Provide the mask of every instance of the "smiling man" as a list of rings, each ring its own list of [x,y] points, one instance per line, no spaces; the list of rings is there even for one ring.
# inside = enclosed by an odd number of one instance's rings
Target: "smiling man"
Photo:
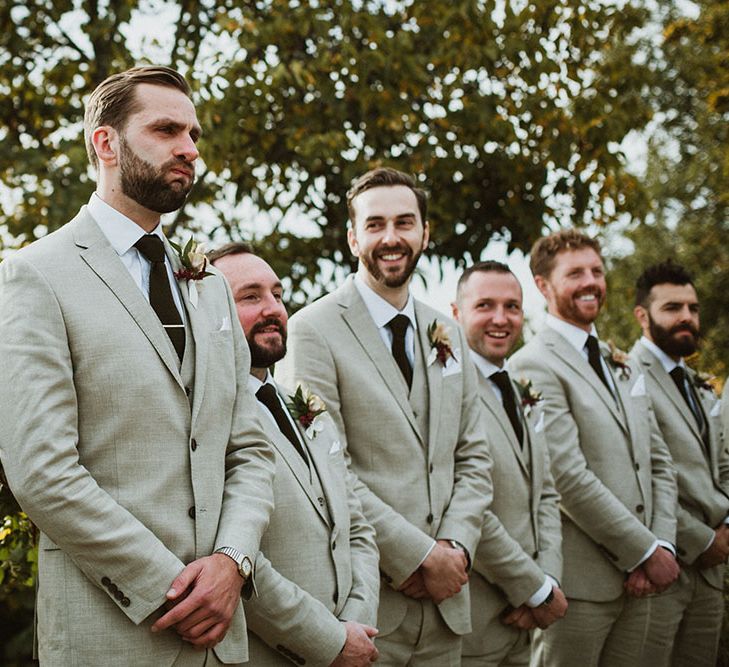
[[[481,541],[475,555],[470,585],[473,632],[464,638],[463,666],[529,665],[531,651],[530,629],[547,627],[564,616],[568,604],[558,584],[562,570],[560,513],[543,429],[544,423],[539,404],[531,405],[525,389],[509,375],[506,358],[520,338],[523,324],[522,289],[517,279],[506,265],[493,261],[479,262],[465,270],[458,282],[456,302],[452,305],[454,317],[463,327],[470,349],[470,355],[479,372],[479,390],[494,463],[492,470],[493,501],[485,517]],[[490,514],[495,515],[516,543],[511,552],[494,552]]]
[[[674,555],[676,491],[675,472],[646,395],[645,377],[599,341],[594,323],[606,296],[605,273],[598,242],[578,230],[564,230],[539,239],[532,248],[530,261],[536,284],[547,301],[546,327],[510,359],[511,370],[532,380],[535,388],[542,393],[546,435],[556,488],[561,497],[564,572],[561,584],[570,604],[566,617],[545,631],[536,632],[534,664],[558,667],[644,666],[643,647],[651,607],[646,595],[664,590],[678,577],[679,568]]]
[[[347,233],[350,250],[359,261],[358,272],[333,293],[299,311],[290,321],[289,350],[276,372],[290,387],[301,380],[320,396],[346,439],[351,468],[358,477],[357,490],[364,512],[376,531],[382,577],[376,642],[384,665],[460,665],[461,636],[470,630],[470,608],[466,589],[468,565],[480,535],[483,514],[490,498],[488,451],[483,432],[474,366],[464,358],[465,339],[455,323],[411,297],[408,283],[429,238],[426,196],[410,176],[389,168],[378,168],[356,179],[346,196],[351,224]]]
[[[42,665],[106,665],[195,666],[244,663],[248,655],[240,590],[252,591],[252,564],[272,508],[273,453],[258,425],[256,401],[247,389],[249,353],[241,331],[233,325],[236,310],[224,279],[215,269],[197,277],[196,300],[190,285],[174,275],[183,267],[162,233],[160,215],[181,208],[192,186],[200,129],[187,82],[174,69],[142,66],[109,77],[88,97],[84,125],[88,155],[99,176],[95,193],[71,222],[1,262],[0,280],[0,379],[14,391],[0,393],[0,455],[11,489],[40,530],[37,601],[38,654]]]
[[[715,665],[723,614],[724,566],[729,555],[729,459],[722,443],[719,402],[711,387],[702,382],[695,372],[686,365],[684,357],[693,355],[698,349],[700,325],[698,298],[691,277],[683,267],[669,261],[646,268],[637,281],[635,315],[644,334],[630,352],[645,372],[648,390],[660,429],[669,448],[678,473],[679,503],[677,537],[678,556],[683,566],[679,579],[665,594],[653,600],[645,664],[657,665],[708,666]]]

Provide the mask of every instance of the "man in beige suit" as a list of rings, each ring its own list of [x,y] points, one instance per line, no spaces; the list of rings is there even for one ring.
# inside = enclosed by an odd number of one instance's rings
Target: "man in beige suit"
[[[382,576],[376,643],[384,665],[459,665],[462,635],[470,631],[467,570],[480,533],[482,517],[489,500],[488,468],[490,464],[477,395],[475,370],[464,354],[467,348],[462,333],[455,323],[411,297],[408,286],[413,270],[428,241],[425,193],[406,174],[382,167],[357,178],[347,196],[351,225],[348,231],[349,248],[359,260],[358,272],[336,291],[298,312],[290,321],[289,351],[277,370],[277,377],[290,386],[301,380],[322,398],[346,442],[353,472],[358,476],[357,490],[365,515],[376,530]]]
[[[545,631],[536,633],[534,664],[585,667],[591,665],[644,665],[641,656],[650,607],[646,594],[664,590],[677,578],[679,569],[674,556],[676,492],[675,473],[649,404],[643,373],[628,366],[623,356],[600,344],[594,324],[605,298],[606,284],[599,244],[587,235],[571,228],[539,239],[532,249],[530,262],[535,281],[547,301],[546,327],[510,359],[511,371],[529,378],[543,397],[545,430],[556,488],[561,496],[564,571],[561,583],[569,601],[569,612],[563,620]]]
[[[680,577],[667,592],[653,599],[645,659],[647,665],[715,666],[722,624],[724,570],[729,548],[729,457],[721,443],[720,403],[711,387],[702,382],[695,372],[686,365],[683,358],[697,352],[699,337],[699,303],[691,277],[684,268],[669,261],[647,268],[637,281],[635,315],[644,334],[630,352],[646,376],[648,393],[660,428],[678,473],[679,502],[677,534],[677,553],[682,566]]]
[[[90,159],[99,172],[96,192],[70,223],[5,260],[0,267],[0,382],[14,390],[0,394],[0,453],[12,492],[40,530],[37,606],[38,648],[41,665],[193,665],[240,664],[247,659],[246,631],[240,596],[272,508],[273,453],[258,425],[257,406],[247,387],[249,353],[241,330],[234,324],[235,308],[223,276],[192,261],[185,270],[165,240],[159,225],[160,214],[180,208],[192,184],[200,129],[184,78],[168,68],[146,66],[109,77],[92,93],[86,108],[85,133]]]
[[[358,499],[348,484],[342,440],[326,410],[311,422],[301,413],[295,420],[288,406],[294,393],[275,383],[268,369],[286,354],[287,313],[282,300],[283,286],[271,267],[245,244],[231,243],[210,254],[211,261],[226,277],[231,286],[239,318],[251,351],[250,390],[258,397],[263,425],[276,450],[276,473],[274,485],[274,510],[256,562],[257,595],[244,604],[249,631],[249,662],[257,667],[292,664],[352,666],[366,666],[378,656],[373,640],[379,590],[378,556],[374,531],[364,518]]]
[[[492,469],[493,499],[489,512],[494,514],[519,545],[521,553],[505,562],[487,558],[491,531],[487,521],[482,532],[484,548],[477,547],[470,579],[471,615],[473,632],[464,638],[462,664],[484,667],[503,665],[529,665],[531,651],[530,630],[536,627],[545,628],[564,616],[568,604],[558,584],[562,569],[559,497],[554,488],[544,436],[544,421],[537,396],[510,378],[505,359],[520,337],[523,323],[522,292],[519,282],[506,265],[495,261],[479,262],[466,269],[459,279],[456,302],[452,305],[454,317],[462,326],[468,342],[471,357],[479,371],[479,388],[489,435],[493,465]],[[516,607],[511,605],[506,594],[514,585],[517,581],[523,588]]]

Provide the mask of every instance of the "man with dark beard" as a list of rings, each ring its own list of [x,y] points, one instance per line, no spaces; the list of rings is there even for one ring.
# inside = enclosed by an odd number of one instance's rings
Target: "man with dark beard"
[[[686,365],[684,358],[697,352],[699,339],[699,303],[691,277],[683,267],[669,261],[648,267],[637,281],[635,315],[644,333],[630,353],[641,365],[647,379],[647,388],[657,420],[678,472],[679,504],[677,534],[677,550],[682,566],[680,577],[667,592],[652,601],[651,619],[646,645],[645,664],[708,666],[715,665],[722,623],[724,568],[729,552],[729,459],[721,441],[720,404],[712,388],[700,380],[695,372]]]
[[[231,286],[239,319],[251,351],[250,390],[258,397],[262,424],[276,451],[276,471],[274,483],[274,509],[255,564],[257,595],[244,604],[249,631],[249,659],[252,666],[269,667],[294,663],[338,667],[363,667],[378,658],[373,641],[379,586],[378,556],[373,529],[362,515],[361,506],[348,479],[342,439],[324,405],[314,406],[314,397],[308,397],[308,409],[318,413],[310,423],[293,399],[294,392],[274,382],[269,369],[286,355],[287,313],[282,300],[283,285],[271,267],[245,243],[231,243],[209,254],[210,261],[225,275]]]
[[[409,291],[411,276],[429,238],[426,195],[407,174],[380,167],[356,179],[347,195],[350,224],[347,234],[350,250],[359,260],[358,270],[339,289],[298,312],[290,321],[289,351],[276,372],[290,386],[301,380],[322,397],[346,441],[352,469],[357,476],[357,492],[366,516],[376,529],[382,579],[376,643],[385,665],[460,665],[461,636],[470,631],[470,611],[466,585],[468,567],[479,538],[483,516],[490,499],[488,448],[484,438],[475,370],[468,359],[466,340],[457,324],[413,298]]]
[[[247,388],[249,353],[236,319],[234,304],[224,278],[189,251],[187,270],[164,238],[159,216],[182,206],[192,186],[200,127],[185,79],[166,67],[139,67],[108,77],[90,94],[83,128],[89,157],[98,174],[96,192],[71,222],[2,262],[0,269],[0,382],[13,390],[0,393],[0,455],[11,489],[40,531],[37,602],[38,651],[41,665],[154,665],[198,666],[243,663],[248,658],[241,592],[252,592],[252,565],[272,508],[273,452],[258,424],[256,403]]]
[[[539,239],[532,248],[530,262],[536,285],[547,300],[546,326],[509,360],[514,374],[530,380],[542,396],[546,439],[550,454],[555,485],[561,496],[563,548],[562,587],[569,601],[569,612],[563,620],[536,634],[532,664],[553,667],[644,667],[643,644],[649,619],[650,601],[644,595],[666,589],[678,576],[679,568],[674,556],[676,499],[675,473],[646,396],[644,376],[630,367],[621,354],[600,343],[594,323],[605,300],[606,281],[599,243],[578,230],[567,229]]]

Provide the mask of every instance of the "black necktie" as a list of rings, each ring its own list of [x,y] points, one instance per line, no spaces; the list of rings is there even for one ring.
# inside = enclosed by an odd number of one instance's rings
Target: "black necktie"
[[[589,363],[611,395],[613,394],[612,390],[604,373],[601,361],[601,357],[598,340],[595,336],[589,335],[587,339],[586,345],[588,353],[588,359]]]
[[[391,350],[394,358],[404,377],[409,390],[411,388],[412,382],[413,371],[405,349],[405,335],[410,324],[410,320],[406,315],[398,314],[388,322],[387,326],[390,328],[393,336]]]
[[[494,382],[501,392],[502,402],[504,408],[508,416],[517,439],[521,446],[523,442],[523,429],[520,417],[517,411],[515,393],[507,371],[499,371],[491,375],[490,379]]]
[[[286,414],[275,389],[271,384],[266,383],[261,386],[256,393],[257,398],[270,412],[273,416],[282,434],[285,435],[305,461],[308,461],[303,451],[302,445],[287,414]]]
[[[692,394],[693,402],[689,397],[688,390],[686,386],[686,375],[684,369],[680,366],[676,366],[671,370],[670,375],[689,408],[695,419],[700,433],[705,444],[708,444],[708,435],[703,415],[696,394]]]
[[[150,304],[157,315],[171,340],[181,361],[183,357],[185,348],[185,332],[180,313],[175,305],[165,263],[165,254],[163,242],[158,236],[149,234],[142,237],[134,244],[137,249],[151,264],[149,283],[149,296]]]

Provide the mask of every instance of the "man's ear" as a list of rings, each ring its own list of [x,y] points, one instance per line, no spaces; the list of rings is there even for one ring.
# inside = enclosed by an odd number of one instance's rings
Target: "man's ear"
[[[547,280],[544,276],[540,275],[535,275],[534,280],[537,287],[544,297],[549,301],[549,295],[551,291],[551,288]]]
[[[429,225],[428,221],[424,221],[424,230],[422,250],[424,251],[427,247],[429,242],[430,235],[429,229]]]
[[[638,305],[634,307],[633,313],[644,332],[649,330],[649,318],[647,309],[643,305]]]
[[[114,128],[110,126],[100,126],[94,130],[91,136],[91,140],[100,165],[110,167],[118,165],[118,149],[119,147],[118,134]]]
[[[359,246],[354,229],[353,223],[347,228],[347,239],[350,251],[354,257],[359,257]]]
[[[460,318],[459,320],[460,312],[458,306],[456,302],[451,302],[451,306],[452,316],[454,320],[460,323]]]

